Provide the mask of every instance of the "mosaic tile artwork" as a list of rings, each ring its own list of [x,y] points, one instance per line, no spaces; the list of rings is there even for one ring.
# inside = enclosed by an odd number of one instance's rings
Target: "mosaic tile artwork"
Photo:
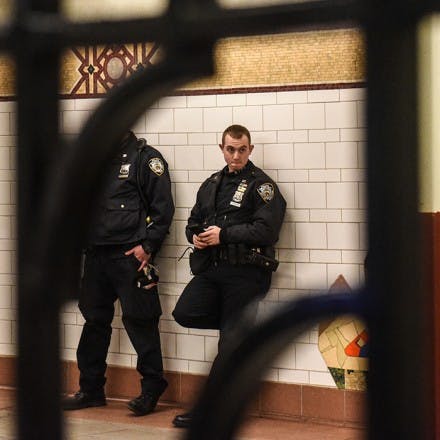
[[[216,74],[209,78],[203,78],[188,84],[174,93],[179,94],[187,94],[241,92],[254,91],[262,89],[281,90],[295,90],[313,87],[315,89],[336,87],[340,85],[359,84],[365,80],[365,52],[363,35],[356,29],[334,29],[271,35],[224,39],[219,41],[214,51]],[[67,98],[87,98],[102,97],[113,87],[119,84],[136,70],[147,68],[158,63],[161,57],[160,47],[154,43],[75,47],[68,49],[63,53],[60,72],[61,82],[60,96]],[[10,99],[14,94],[14,69],[12,59],[8,56],[3,54],[0,58],[0,99]]]
[[[356,317],[345,315],[347,316],[341,316],[331,321],[323,322],[319,325],[318,347],[323,358],[336,384],[339,389],[344,389],[364,391],[367,386],[366,376],[368,369],[368,347],[369,337],[365,324]],[[329,293],[334,293],[338,291],[349,291],[350,287],[342,275],[340,275],[330,288]]]

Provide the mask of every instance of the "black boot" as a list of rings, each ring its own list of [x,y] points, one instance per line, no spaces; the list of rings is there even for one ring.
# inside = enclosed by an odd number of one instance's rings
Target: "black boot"
[[[127,403],[129,409],[137,416],[141,416],[146,415],[154,411],[155,407],[156,407],[159,396],[155,396],[150,393],[146,392],[140,395],[136,398]]]
[[[72,396],[65,397],[61,402],[61,406],[63,410],[74,410],[81,409],[89,407],[97,407],[106,405],[106,400],[105,396],[103,392],[85,392],[80,390]]]
[[[176,416],[172,422],[175,427],[182,428],[189,428],[190,425],[192,420],[192,412],[186,412],[188,413],[181,414]]]

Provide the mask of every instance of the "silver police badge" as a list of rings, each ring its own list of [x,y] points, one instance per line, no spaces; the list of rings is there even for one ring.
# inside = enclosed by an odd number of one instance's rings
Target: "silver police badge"
[[[129,177],[129,171],[131,164],[122,164],[119,173],[118,178],[121,179],[125,179]]]
[[[274,196],[274,188],[272,184],[270,183],[264,183],[257,188],[257,191],[260,196],[266,203],[272,200]]]
[[[164,172],[165,169],[163,161],[159,158],[156,157],[149,160],[148,164],[150,168],[156,175],[161,176]]]

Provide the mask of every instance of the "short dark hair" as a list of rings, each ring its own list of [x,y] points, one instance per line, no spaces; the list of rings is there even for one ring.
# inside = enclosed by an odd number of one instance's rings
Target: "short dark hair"
[[[251,144],[251,136],[248,129],[241,125],[235,124],[226,128],[223,133],[222,138],[222,145],[224,145],[226,135],[230,136],[234,139],[239,139],[243,136],[247,137],[249,141],[249,144]]]

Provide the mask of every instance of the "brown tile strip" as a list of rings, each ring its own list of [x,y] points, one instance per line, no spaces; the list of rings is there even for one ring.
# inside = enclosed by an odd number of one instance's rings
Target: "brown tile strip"
[[[263,382],[257,397],[248,405],[248,414],[261,417],[268,417],[278,419],[311,421],[350,426],[364,426],[366,420],[365,413],[365,393],[356,391],[344,390],[306,385],[269,382]],[[164,403],[176,404],[188,408],[194,403],[206,380],[205,376],[174,372],[166,372],[166,377],[170,385],[160,400]],[[115,366],[108,366],[106,392],[108,397],[124,399],[131,398],[139,394],[140,387],[138,374],[134,369]],[[65,392],[72,393],[78,389],[78,380],[79,374],[76,364],[72,362],[62,362],[62,386]],[[15,357],[0,357],[0,386],[15,387]]]

